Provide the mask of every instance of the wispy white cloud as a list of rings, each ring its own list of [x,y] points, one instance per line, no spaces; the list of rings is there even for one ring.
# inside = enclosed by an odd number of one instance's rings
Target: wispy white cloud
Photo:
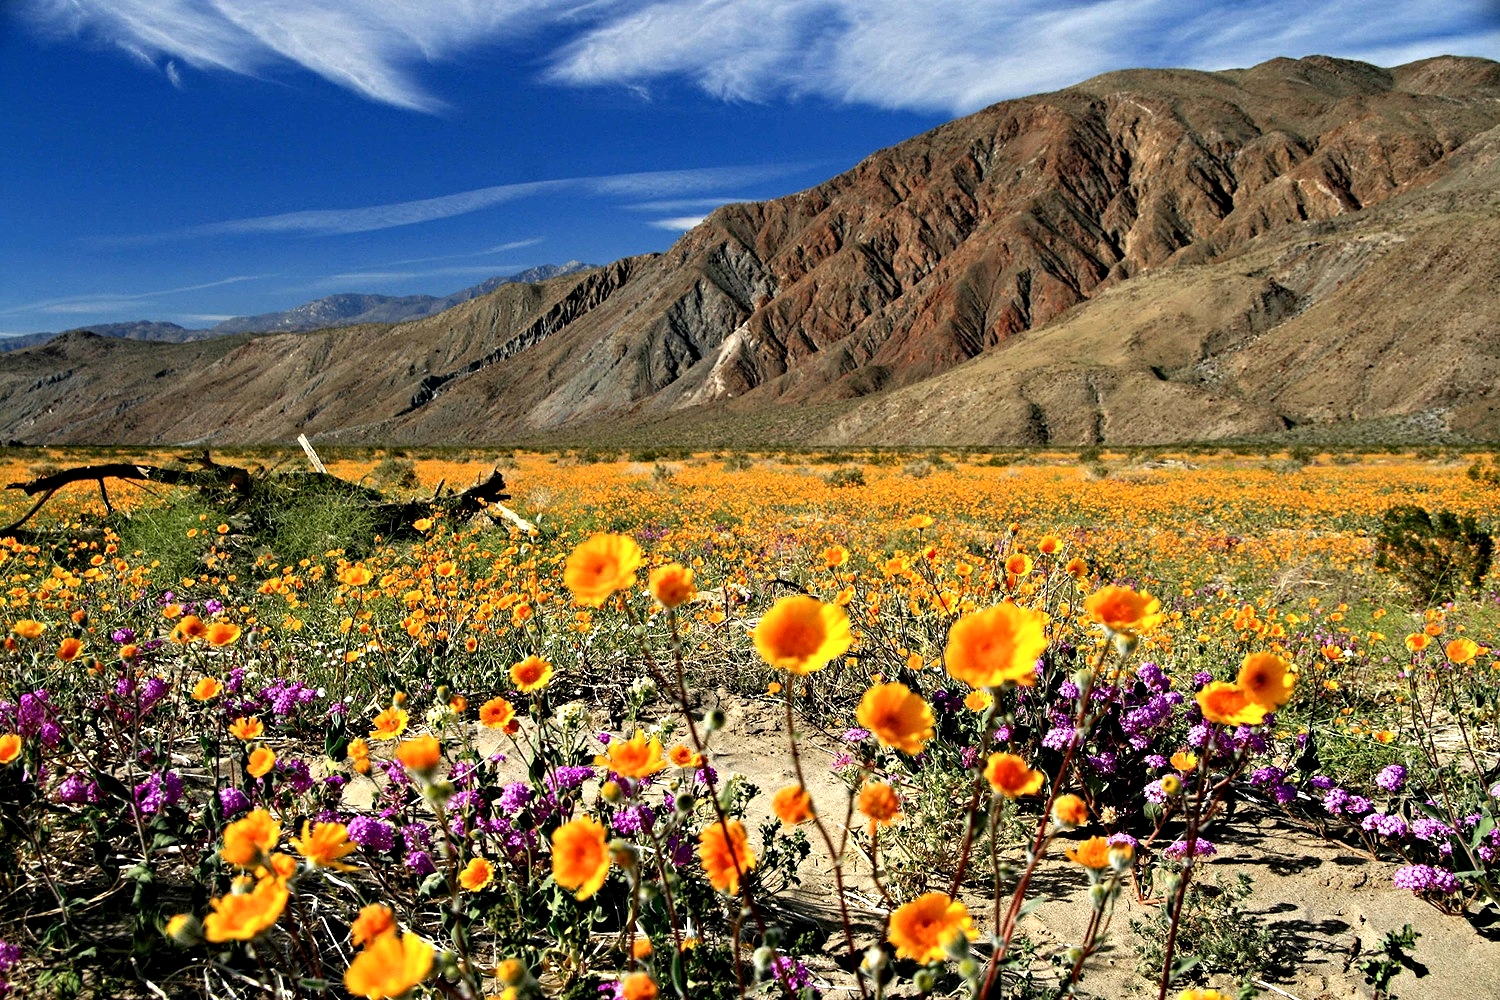
[[[703,221],[708,216],[704,215],[689,215],[652,220],[649,224],[653,227],[675,232],[684,232],[694,227]]]
[[[0,309],[0,316],[34,312],[58,314],[88,314],[110,312],[132,307],[137,302],[245,282],[265,279],[276,276],[271,274],[256,275],[238,275],[204,283],[145,292],[131,293],[104,292],[36,301],[17,306]]]
[[[462,253],[409,258],[386,262],[383,266],[390,267],[411,264],[475,258],[497,255],[537,245],[544,242],[543,238],[537,237],[505,243],[480,250]]]
[[[438,111],[443,103],[418,78],[423,67],[489,45],[535,38],[541,30],[565,39],[551,56],[548,77],[567,84],[623,86],[644,92],[656,81],[682,78],[723,99],[758,100],[806,96],[885,107],[965,112],[1001,98],[1059,87],[1108,70],[1140,65],[1222,68],[1317,52],[1391,64],[1443,52],[1500,57],[1500,32],[1494,0],[1318,0],[760,0],[419,0],[19,0],[28,21],[45,32],[112,45],[140,60],[257,75],[295,64],[378,102],[419,111]]]
[[[113,244],[151,242],[173,238],[224,235],[283,234],[337,235],[367,232],[439,220],[486,209],[519,199],[559,193],[608,198],[638,199],[689,193],[708,189],[750,184],[788,176],[805,169],[805,164],[774,164],[770,165],[645,172],[606,176],[568,178],[492,186],[443,196],[357,208],[317,209],[229,220],[150,235],[106,238],[100,241]],[[483,253],[499,252],[516,247],[504,244]]]
[[[666,212],[701,209],[711,210],[726,204],[731,204],[748,200],[744,198],[724,197],[669,199],[646,201],[624,206],[627,210],[647,212]]]
[[[460,54],[475,46],[526,30],[577,5],[566,0],[421,0],[412,3],[387,0],[47,0],[20,0],[19,9],[29,22],[52,36],[74,37],[114,47],[150,64],[171,57],[199,70],[222,70],[254,76],[287,64],[297,65],[377,102],[430,113],[444,106],[415,76],[413,68]]]
[[[375,282],[401,281],[432,277],[488,277],[524,270],[522,266],[454,266],[435,268],[397,270],[389,269],[370,269],[332,274],[318,280],[317,284],[324,286],[361,281]]]
[[[1443,4],[1413,4],[1406,0],[1216,0],[1007,0],[927,0],[656,0],[595,25],[567,44],[552,63],[551,78],[567,83],[645,85],[664,78],[687,78],[709,93],[728,99],[755,100],[808,96],[887,107],[967,112],[999,99],[1061,87],[1105,71],[1137,65],[1218,68],[1249,65],[1275,56],[1323,53],[1390,63],[1446,52],[1498,56],[1500,47],[1493,0],[1451,0]]]

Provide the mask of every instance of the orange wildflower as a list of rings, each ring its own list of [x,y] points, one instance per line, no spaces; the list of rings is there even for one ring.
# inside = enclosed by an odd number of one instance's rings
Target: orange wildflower
[[[1269,709],[1253,700],[1245,689],[1234,683],[1216,681],[1208,684],[1196,694],[1196,699],[1205,719],[1211,722],[1228,725],[1260,725]]]
[[[265,809],[255,809],[242,818],[227,825],[223,834],[223,846],[219,854],[227,863],[243,868],[249,868],[259,863],[260,859],[274,850],[281,836],[281,826]]]
[[[1290,700],[1294,692],[1296,675],[1290,672],[1290,664],[1272,653],[1251,653],[1245,657],[1235,682],[1252,702],[1268,710],[1274,710],[1283,706]]]
[[[32,640],[39,638],[47,626],[42,623],[34,620],[24,619],[14,623],[10,629],[13,633],[25,639]]]
[[[655,1000],[658,994],[658,988],[655,982],[647,972],[637,971],[626,974],[620,981],[620,994],[621,1000]]]
[[[388,1000],[403,996],[424,980],[431,971],[434,955],[434,947],[416,934],[399,935],[393,931],[379,936],[353,959],[345,974],[344,983],[351,994],[371,1000]]]
[[[888,784],[880,782],[869,782],[861,789],[857,801],[858,810],[871,819],[872,823],[891,824],[901,815],[901,803],[894,789]]]
[[[643,554],[638,544],[625,535],[600,533],[593,536],[576,547],[568,556],[564,568],[564,582],[578,603],[596,607],[615,592],[633,586],[636,578],[635,572],[643,560]]]
[[[384,710],[377,715],[373,721],[370,737],[375,739],[386,740],[394,740],[404,732],[409,722],[409,714],[403,709],[394,706]]]
[[[229,732],[235,737],[246,742],[260,738],[264,733],[265,729],[264,725],[259,719],[251,717],[238,717],[229,725]]]
[[[358,773],[364,774],[369,772],[371,766],[369,758],[369,750],[368,743],[362,738],[356,738],[350,741],[346,749],[346,757],[351,763],[352,768]]]
[[[1007,574],[1018,578],[1027,576],[1032,572],[1034,565],[1030,557],[1024,553],[1015,553],[1007,558],[1005,565]]]
[[[376,902],[363,907],[350,927],[352,943],[357,947],[366,946],[386,933],[394,931],[396,927],[395,913],[387,906]]]
[[[1109,631],[1116,634],[1131,637],[1150,631],[1160,624],[1163,617],[1158,599],[1123,586],[1106,585],[1085,599],[1085,609],[1090,620],[1103,625]]]
[[[941,961],[947,956],[947,945],[961,936],[973,941],[978,935],[965,905],[941,892],[929,892],[899,907],[890,915],[888,936],[899,957],[922,963]]]
[[[289,891],[283,883],[275,879],[260,881],[249,893],[234,893],[211,901],[212,912],[205,916],[203,923],[205,938],[216,943],[234,940],[249,941],[275,924],[284,910],[289,897]]]
[[[1106,837],[1095,836],[1074,847],[1066,849],[1066,856],[1072,861],[1086,868],[1099,869],[1111,867],[1110,846]]]
[[[248,774],[257,779],[264,777],[274,766],[276,759],[276,754],[269,747],[257,747],[250,755],[245,769]]]
[[[6,733],[0,736],[0,765],[7,765],[19,757],[22,747],[22,739],[17,733]]]
[[[737,820],[728,820],[727,824],[715,823],[705,828],[699,835],[698,856],[709,880],[715,889],[732,895],[738,894],[741,874],[756,867],[756,859],[750,848],[744,826]]]
[[[396,749],[396,756],[407,769],[420,774],[432,771],[441,762],[441,745],[435,737],[425,734],[401,742]]]
[[[1082,826],[1088,822],[1088,807],[1082,798],[1070,793],[1059,796],[1053,803],[1052,816],[1059,824],[1070,827]]]
[[[74,637],[68,637],[62,640],[55,655],[57,659],[63,662],[69,662],[77,658],[81,652],[83,647],[82,641]]]
[[[314,867],[348,871],[354,868],[340,860],[355,850],[357,846],[349,840],[347,826],[337,822],[320,822],[315,824],[304,820],[301,839],[293,838],[288,843]]]
[[[487,701],[480,707],[479,716],[481,724],[488,728],[507,731],[513,731],[512,727],[515,725],[516,713],[513,705],[503,697],[496,697]]]
[[[494,865],[486,859],[481,857],[473,857],[459,874],[458,879],[460,886],[465,890],[471,892],[477,892],[490,885],[494,877]]]
[[[655,735],[648,741],[643,730],[638,730],[630,740],[612,739],[606,749],[606,756],[596,756],[594,763],[607,768],[622,777],[643,778],[665,769],[669,765],[663,755],[660,738]]]
[[[532,693],[545,688],[551,681],[554,672],[551,664],[537,656],[531,655],[511,667],[509,673],[512,681],[522,693]]]
[[[921,697],[899,682],[876,684],[866,691],[856,710],[856,717],[860,725],[871,731],[883,746],[893,747],[911,755],[921,753],[926,744],[934,735],[934,716],[929,706]]]
[[[752,634],[753,643],[762,659],[771,666],[799,675],[805,675],[820,669],[834,658],[848,651],[853,642],[847,615],[843,608],[805,595],[795,595],[780,599],[762,618]]]
[[[690,767],[694,768],[701,767],[703,760],[702,755],[684,744],[678,744],[672,748],[669,754],[669,760],[674,766],[686,768]]]
[[[671,563],[653,570],[649,577],[649,588],[652,595],[662,606],[669,608],[674,608],[694,599],[697,592],[695,587],[693,570],[676,563]]]
[[[1461,637],[1449,642],[1445,648],[1445,654],[1448,660],[1458,666],[1472,662],[1479,652],[1478,644],[1469,639]]]
[[[1185,773],[1193,771],[1199,763],[1199,757],[1192,751],[1178,751],[1171,756],[1170,763],[1178,772]]]
[[[989,756],[985,771],[986,778],[995,791],[1013,800],[1021,796],[1036,794],[1045,782],[1045,774],[1041,771],[1030,768],[1022,757],[1008,753],[996,753]]]
[[[197,615],[185,615],[173,629],[173,639],[179,642],[185,642],[204,638],[208,633],[208,627]]]
[[[223,647],[234,643],[240,638],[242,631],[239,625],[220,621],[208,626],[205,635],[208,644],[214,647]]]
[[[785,826],[792,827],[811,820],[815,815],[810,795],[805,788],[799,785],[789,785],[778,790],[773,797],[772,804],[773,811]]]
[[[552,834],[552,868],[554,880],[562,888],[575,891],[575,898],[582,900],[588,899],[600,889],[608,875],[610,860],[604,827],[590,816],[582,816],[558,827]]]
[[[196,682],[191,695],[193,699],[201,702],[215,699],[223,690],[223,685],[219,680],[209,677],[203,677]]]
[[[1035,684],[1035,662],[1047,646],[1042,613],[1021,608],[1011,603],[1003,603],[990,608],[962,616],[950,629],[944,656],[947,673],[975,688],[993,687],[1012,681],[1022,686]]]
[[[342,568],[337,575],[339,582],[351,587],[361,587],[371,582],[373,574],[370,570],[362,565],[356,565]]]

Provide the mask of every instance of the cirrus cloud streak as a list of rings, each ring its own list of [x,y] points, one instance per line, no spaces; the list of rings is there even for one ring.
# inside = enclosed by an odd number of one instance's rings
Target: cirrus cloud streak
[[[23,17],[47,34],[116,46],[181,82],[180,65],[255,75],[293,64],[380,103],[432,113],[444,105],[420,78],[422,69],[486,46],[549,40],[546,78],[560,84],[624,86],[648,93],[652,84],[683,79],[723,99],[761,101],[804,96],[887,108],[967,112],[999,99],[1059,87],[1108,70],[1137,66],[1170,66],[1210,69],[1245,66],[1281,55],[1330,54],[1390,65],[1441,53],[1500,56],[1500,32],[1494,0],[1449,0],[1441,4],[1414,4],[1406,0],[932,0],[510,0],[424,0],[420,3],[356,0],[20,0]]]

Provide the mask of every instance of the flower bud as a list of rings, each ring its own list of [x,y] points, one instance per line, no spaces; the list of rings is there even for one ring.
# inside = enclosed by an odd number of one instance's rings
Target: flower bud
[[[600,788],[600,796],[607,802],[613,804],[622,801],[624,796],[621,787],[615,781],[606,781]]]
[[[630,870],[634,868],[636,860],[636,850],[632,844],[621,838],[615,838],[608,843],[609,852],[614,863],[622,869]]]
[[[959,962],[957,968],[959,973],[966,979],[971,981],[976,980],[979,976],[982,968],[979,962],[972,957],[966,957]]]
[[[1081,960],[1084,956],[1083,950],[1077,946],[1072,946],[1065,951],[1064,956],[1067,963],[1071,964],[1075,964]]]
[[[1106,883],[1100,882],[1096,882],[1089,887],[1089,894],[1092,905],[1097,910],[1103,908],[1110,895],[1110,888]]]
[[[866,972],[876,976],[885,966],[887,962],[887,956],[884,950],[877,946],[871,946],[864,954],[861,966]]]
[[[709,712],[705,720],[705,724],[708,731],[711,732],[721,729],[726,725],[726,715],[722,709],[715,708]]]
[[[918,991],[924,994],[932,992],[936,985],[936,976],[931,968],[922,968],[913,977],[913,984]]]
[[[178,914],[169,919],[164,929],[164,934],[176,943],[185,947],[190,947],[204,942],[204,938],[201,924],[196,917],[191,914]]]
[[[763,978],[768,975],[776,956],[775,949],[763,945],[755,950],[752,957],[755,970],[758,978]]]
[[[1181,790],[1182,785],[1180,779],[1174,774],[1169,774],[1164,776],[1160,779],[1161,787],[1164,793],[1170,796],[1178,794]]]

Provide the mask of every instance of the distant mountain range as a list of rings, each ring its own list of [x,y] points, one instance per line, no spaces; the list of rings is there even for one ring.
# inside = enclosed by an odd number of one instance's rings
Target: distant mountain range
[[[0,353],[43,344],[64,333],[91,332],[103,337],[172,343],[181,343],[240,333],[300,332],[366,324],[394,324],[422,318],[490,293],[508,283],[532,283],[582,271],[592,266],[576,260],[561,264],[540,265],[508,276],[495,276],[479,284],[440,298],[426,295],[394,296],[349,293],[327,296],[281,312],[231,318],[209,328],[186,328],[171,322],[140,321],[98,324],[57,332],[43,332],[0,339]]]
[[[75,334],[0,357],[0,441],[230,445],[310,437],[342,443],[678,443],[704,446],[833,445],[1129,445],[1324,434],[1355,440],[1500,441],[1500,62],[1444,56],[1392,68],[1317,56],[1225,71],[1135,70],[1106,74],[1060,91],[1003,102],[872,155],[848,171],[802,193],[718,208],[668,250],[530,284],[511,283],[432,315],[392,325],[223,337],[176,345]]]

